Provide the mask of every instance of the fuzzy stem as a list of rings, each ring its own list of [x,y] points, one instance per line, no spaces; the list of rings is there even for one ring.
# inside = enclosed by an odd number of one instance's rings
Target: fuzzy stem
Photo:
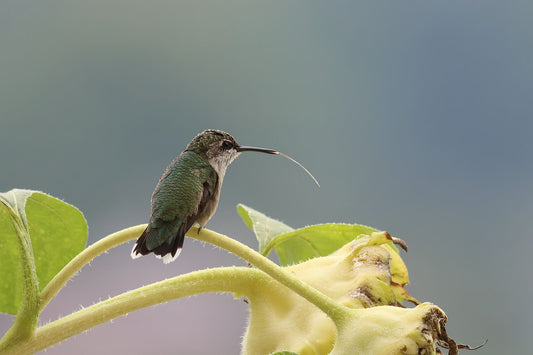
[[[136,238],[143,232],[147,225],[143,224],[127,228],[112,234],[98,241],[85,249],[70,261],[46,286],[41,292],[40,305],[40,312],[44,309],[49,302],[59,291],[66,283],[70,279],[84,266],[97,256],[116,246]]]
[[[255,251],[241,243],[223,235],[204,228],[198,234],[198,229],[194,227],[187,234],[188,237],[200,240],[216,245],[233,253],[249,262],[312,303],[318,307],[334,320],[339,316],[343,317],[347,308],[339,304],[293,276],[287,273],[280,267]],[[50,300],[71,277],[95,257],[116,246],[138,237],[147,226],[144,224],[125,229],[112,234],[95,243],[80,253],[57,274],[41,293],[41,311]]]
[[[261,271],[244,267],[228,267],[222,268],[209,269],[193,272],[155,283],[124,293],[81,310],[38,328],[32,337],[26,341],[19,343],[2,353],[2,355],[18,355],[35,353],[74,335],[81,333],[93,327],[142,308],[169,301],[175,299],[208,292],[231,292],[245,295],[259,283],[269,282],[270,278]]]
[[[345,318],[349,309],[333,300],[327,296],[297,278],[254,250],[235,240],[223,235],[210,230],[202,229],[200,233],[197,232],[197,228],[193,227],[187,234],[188,237],[207,242],[229,251],[247,261],[274,279],[290,289],[316,306],[329,316],[336,324],[340,321]]]
[[[239,242],[218,233],[205,229],[198,233],[198,228],[192,228],[186,236],[210,243],[227,250],[244,259],[262,271],[246,268],[223,268],[198,271],[166,280],[133,290],[99,303],[38,328],[28,340],[15,343],[10,342],[9,349],[4,348],[2,354],[28,354],[38,351],[107,321],[135,310],[174,299],[204,292],[235,292],[246,294],[251,282],[268,282],[268,275],[315,305],[324,312],[337,324],[346,317],[348,309],[300,280],[260,254]],[[146,225],[140,225],[119,231],[104,238],[87,248],[66,265],[43,290],[40,304],[42,310],[50,300],[70,278],[92,259],[115,246],[136,238],[142,233]]]
[[[24,217],[20,215],[18,209],[9,208],[12,221],[17,234],[22,267],[22,302],[18,312],[12,325],[0,340],[0,351],[7,349],[16,344],[24,341],[32,336],[37,326],[39,311],[39,288],[30,236],[27,224]]]

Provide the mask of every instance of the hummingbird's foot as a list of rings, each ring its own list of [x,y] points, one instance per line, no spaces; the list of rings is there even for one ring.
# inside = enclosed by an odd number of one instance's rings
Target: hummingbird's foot
[[[203,227],[202,226],[198,226],[198,230],[197,233],[198,235]]]

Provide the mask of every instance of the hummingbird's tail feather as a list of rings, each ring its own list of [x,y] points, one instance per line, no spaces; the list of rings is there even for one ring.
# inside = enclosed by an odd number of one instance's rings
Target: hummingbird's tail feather
[[[181,252],[182,248],[178,248],[176,253],[177,254],[173,255],[170,253],[168,253],[161,257],[160,255],[155,255],[157,259],[162,259],[163,263],[166,264],[167,264],[177,259]]]
[[[185,235],[189,228],[190,228],[189,223],[181,223],[177,229],[174,224],[166,222],[168,223],[160,223],[160,227],[151,227],[150,224],[138,239],[132,251],[131,255],[133,259],[153,252],[156,257],[162,259],[165,264],[175,260],[179,255],[183,246]]]
[[[178,229],[178,233],[168,239],[162,244],[158,246],[151,250],[157,258],[162,258],[165,263],[169,263],[171,261],[175,260],[178,256],[182,248],[184,241],[185,233],[181,233]]]
[[[146,248],[146,240],[147,232],[148,228],[146,228],[139,238],[137,240],[132,250],[131,255],[132,259],[135,259],[147,254],[151,252]]]

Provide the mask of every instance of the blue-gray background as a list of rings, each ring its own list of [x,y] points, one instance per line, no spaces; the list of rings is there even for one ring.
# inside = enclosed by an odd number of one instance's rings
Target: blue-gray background
[[[529,262],[533,208],[533,3],[529,1],[386,1],[382,2],[118,1],[62,2],[0,1],[0,192],[17,187],[39,189],[70,202],[83,210],[90,226],[89,244],[118,229],[148,221],[150,195],[163,169],[196,133],[211,127],[229,131],[243,144],[276,148],[300,160],[322,182],[319,190],[304,173],[285,159],[253,153],[242,155],[228,170],[218,212],[207,226],[256,247],[256,241],[237,216],[234,206],[241,201],[295,227],[324,222],[358,222],[386,230],[405,239],[411,249],[405,257],[413,284],[407,288],[418,300],[435,302],[447,312],[449,334],[457,340],[475,345],[490,338],[481,354],[526,353],[530,350],[532,281]],[[226,295],[203,295],[135,312],[49,349],[47,354],[127,353],[132,354],[237,354],[247,316],[247,305]],[[145,284],[200,268],[245,263],[213,247],[188,240],[178,261],[166,266],[151,256],[133,261],[129,256],[132,242],[92,261],[59,295],[44,312],[41,322],[52,320],[95,302]],[[0,316],[1,331],[7,329],[13,317]]]

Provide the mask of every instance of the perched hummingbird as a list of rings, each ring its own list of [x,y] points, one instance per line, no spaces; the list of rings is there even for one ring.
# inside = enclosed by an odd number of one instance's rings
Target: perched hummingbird
[[[269,149],[244,146],[239,145],[233,137],[227,133],[217,130],[206,130],[197,135],[187,146],[185,150],[171,162],[162,175],[151,197],[151,214],[149,223],[146,229],[138,239],[131,253],[133,259],[153,252],[157,258],[162,258],[164,263],[169,263],[177,258],[182,248],[186,232],[195,224],[201,229],[214,214],[218,204],[222,182],[227,168],[234,159],[244,151],[254,151],[281,155],[291,160],[300,166],[311,176],[318,186],[316,179],[299,163],[285,154]]]

